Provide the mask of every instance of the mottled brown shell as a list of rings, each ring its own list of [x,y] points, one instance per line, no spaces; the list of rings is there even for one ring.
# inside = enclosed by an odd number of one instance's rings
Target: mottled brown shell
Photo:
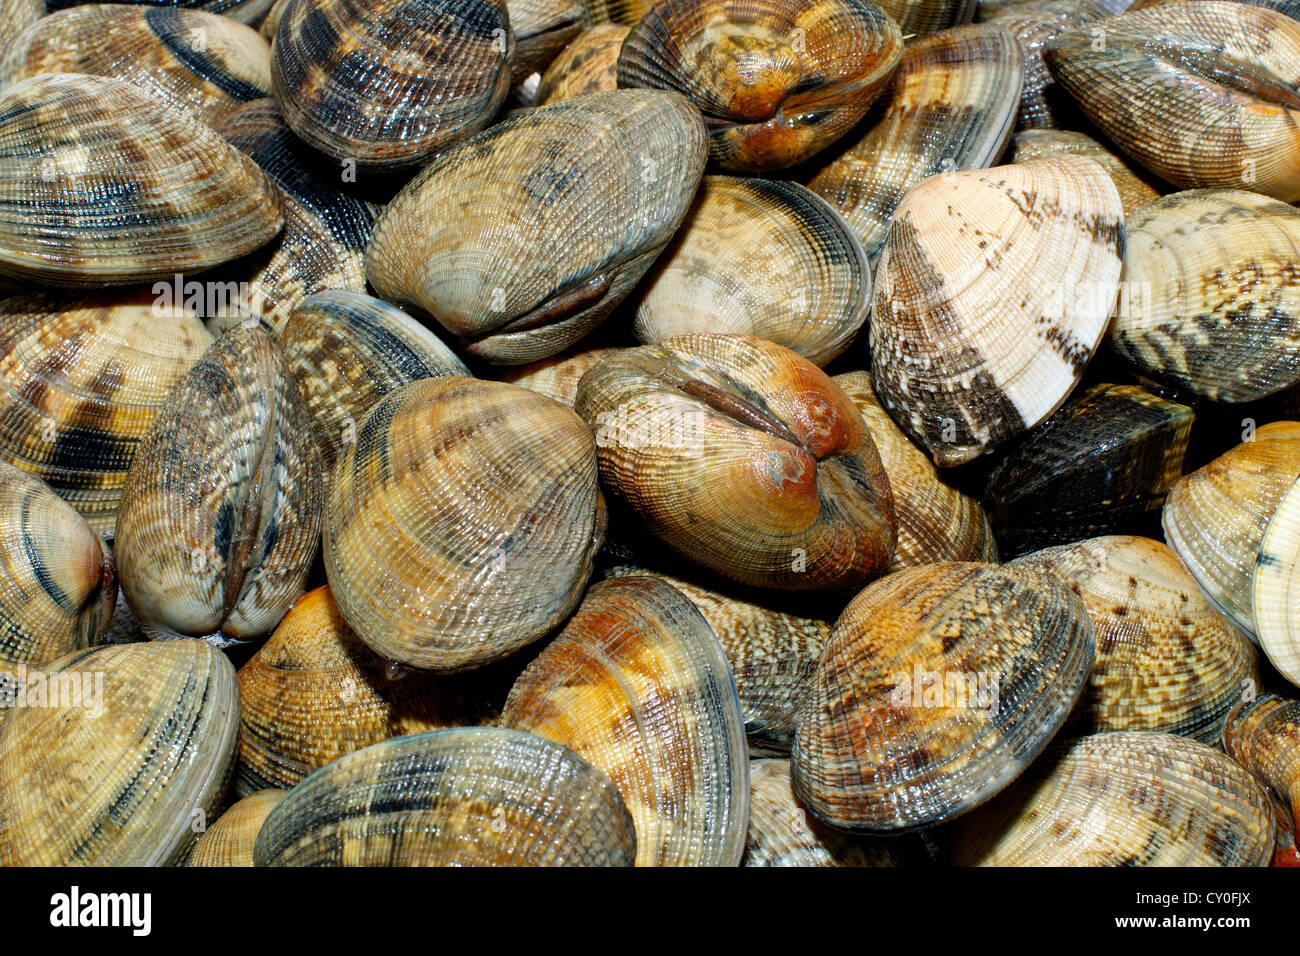
[[[1291,827],[1300,824],[1300,701],[1269,694],[1253,699],[1242,699],[1228,716],[1223,733],[1222,742],[1226,752],[1284,799],[1291,813]],[[1294,829],[1292,833],[1292,855],[1294,855]]]
[[[189,867],[253,867],[253,848],[259,830],[272,809],[289,794],[287,790],[265,788],[240,800],[223,813],[212,825],[208,826],[191,851],[185,865]]]
[[[882,0],[880,5],[884,12],[897,22],[904,37],[921,37],[972,22],[977,6],[977,0]]]
[[[560,52],[542,74],[533,105],[540,106],[575,96],[617,89],[617,60],[623,42],[630,30],[629,26],[605,23],[593,26],[584,30]]]
[[[618,348],[595,347],[575,349],[546,359],[520,366],[506,367],[500,370],[501,380],[527,388],[570,407],[575,403],[580,380],[587,371],[607,356],[617,352]]]

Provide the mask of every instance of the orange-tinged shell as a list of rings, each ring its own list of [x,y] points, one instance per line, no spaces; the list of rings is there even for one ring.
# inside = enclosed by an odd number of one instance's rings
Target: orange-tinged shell
[[[252,867],[254,842],[263,823],[274,807],[288,795],[288,790],[265,789],[244,797],[223,813],[212,825],[208,826],[191,851],[185,865],[189,867]]]
[[[630,30],[629,26],[607,23],[593,26],[584,30],[557,55],[542,75],[533,104],[539,106],[576,96],[617,89],[617,60],[623,42]]]
[[[977,7],[977,0],[882,0],[880,5],[884,12],[897,22],[904,37],[920,37],[971,22]]]
[[[1223,733],[1222,741],[1225,751],[1276,792],[1286,803],[1291,813],[1290,827],[1300,824],[1300,701],[1269,694],[1253,699],[1243,699],[1228,716]],[[1293,852],[1294,848],[1294,830],[1292,830]]]

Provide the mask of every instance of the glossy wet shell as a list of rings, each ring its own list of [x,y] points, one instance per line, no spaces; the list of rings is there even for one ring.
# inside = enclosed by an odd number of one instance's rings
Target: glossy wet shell
[[[1043,54],[1056,79],[1108,138],[1157,175],[1181,187],[1245,188],[1291,202],[1300,196],[1300,23],[1280,13],[1241,3],[1191,2],[1165,5],[1121,15],[1105,22],[1105,43],[1097,43],[1088,25],[1065,33],[1045,46]]]
[[[377,294],[391,302],[424,310],[460,339],[469,355],[503,364],[521,364],[561,352],[594,328],[631,289],[681,224],[701,177],[706,157],[704,124],[694,107],[675,94],[624,90],[592,94],[516,114],[450,150],[428,166],[397,195],[377,224],[368,255],[367,274]]]
[[[292,788],[314,770],[349,753],[390,738],[452,726],[489,723],[496,715],[485,690],[461,681],[419,673],[388,676],[388,663],[365,646],[343,619],[327,586],[309,592],[299,599],[264,646],[240,669],[241,722],[235,792],[246,794],[265,787]]]
[[[207,127],[121,80],[72,74],[44,74],[0,91],[0,274],[56,285],[95,285],[133,283],[203,269],[237,258],[269,241],[283,225],[273,185],[260,170]]]
[[[1235,707],[1229,716],[1223,734],[1223,744],[1225,751],[1286,800],[1292,816],[1292,828],[1300,818],[1300,701],[1264,694],[1253,700],[1244,700]]]
[[[516,41],[503,0],[295,0],[283,10],[273,47],[272,85],[277,106],[290,127],[307,144],[337,160],[352,160],[360,167],[389,172],[410,168],[428,160],[449,144],[486,126],[507,94]]]
[[[834,381],[854,403],[862,414],[890,481],[898,524],[897,549],[889,568],[891,572],[912,566],[945,561],[997,562],[997,545],[987,516],[978,501],[947,484],[931,460],[897,426],[876,397],[869,373],[850,372],[833,377]]]
[[[735,866],[742,858],[749,807],[748,761],[740,709],[723,651],[706,620],[686,596],[661,580],[629,577],[593,584],[575,616],[515,682],[502,713],[501,725],[528,731],[567,745],[614,780],[637,825],[637,865]]]
[[[949,836],[955,864],[966,866],[1263,866],[1273,851],[1274,822],[1266,794],[1245,770],[1220,752],[1190,739],[1154,732],[1120,732],[1093,735],[1055,745],[1029,771],[1000,797],[964,819]]]
[[[1109,15],[1108,11],[1090,0],[1048,0],[1044,2],[1015,3],[991,18],[991,22],[1013,34],[1024,52],[1024,80],[1016,126],[1020,129],[1054,128],[1057,124],[1047,94],[1054,81],[1042,57],[1042,46],[1068,29],[1091,23]]]
[[[1016,163],[1025,162],[1050,156],[1075,155],[1090,159],[1100,164],[1110,176],[1118,191],[1126,218],[1142,206],[1157,199],[1160,194],[1145,180],[1143,171],[1106,149],[1095,140],[1081,133],[1052,129],[1027,129],[1015,135],[1012,161]]]
[[[582,25],[583,7],[575,0],[507,0],[509,25],[515,36],[516,44],[511,66],[511,85],[516,86],[547,67],[561,50],[580,33]]]
[[[585,29],[560,52],[542,74],[534,102],[538,106],[589,93],[617,89],[617,60],[623,42],[630,30],[629,26],[618,24],[601,24]]]
[[[883,11],[898,23],[901,32],[905,37],[924,36],[953,27],[970,23],[974,16],[977,5],[976,0],[884,0],[880,5]]]
[[[0,42],[4,42],[6,48],[24,29],[46,14],[46,0],[0,0]]]
[[[634,330],[643,343],[655,343],[693,332],[738,333],[758,336],[783,345],[822,367],[846,349],[865,321],[870,307],[871,275],[867,259],[851,229],[827,202],[796,183],[706,175],[681,231],[661,256],[647,278],[635,313]]]
[[[14,709],[0,726],[0,864],[35,866],[152,866],[178,863],[195,840],[194,820],[215,818],[234,754],[238,709],[234,669],[222,654],[201,641],[146,642],[79,652],[59,660],[42,683],[46,704]],[[26,688],[29,702],[37,691],[30,683]]]
[[[171,393],[132,461],[118,515],[115,549],[123,592],[140,623],[185,636],[208,637],[217,642],[247,640],[270,633],[302,591],[318,543],[323,495],[320,462],[305,409],[274,344],[263,330],[241,325],[222,335]]]
[[[711,158],[722,169],[739,172],[764,172],[796,165],[832,143],[857,123],[884,89],[902,54],[902,37],[897,24],[870,0],[829,0],[816,4],[771,0],[661,0],[631,29],[618,59],[618,87],[676,90],[689,98],[709,120]]]
[[[263,823],[273,808],[289,794],[286,790],[266,789],[247,796],[233,805],[207,828],[191,851],[185,864],[190,867],[252,867],[254,842]]]
[[[1198,470],[1181,478],[1169,493],[1162,515],[1165,538],[1217,609],[1250,636],[1255,638],[1252,608],[1252,580],[1265,531],[1278,504],[1300,475],[1300,422],[1276,422],[1260,427],[1251,438]]]
[[[942,467],[968,462],[1047,418],[1070,394],[1103,336],[1117,290],[1124,247],[1123,211],[1116,189],[1103,169],[1088,159],[1064,157],[933,177],[910,192],[898,208],[877,269],[874,313],[870,327],[873,379],[878,397],[903,429]]]
[[[1036,757],[1062,724],[1079,695],[1093,660],[1093,627],[1081,599],[1056,578],[1040,572],[973,563],[942,563],[897,572],[866,588],[846,608],[808,686],[798,717],[792,760],[796,796],[822,821],[843,829],[881,833],[900,832],[941,823],[983,803],[1008,784]]]
[[[1292,485],[1281,497],[1262,538],[1252,580],[1251,603],[1259,645],[1275,668],[1296,686],[1300,686],[1300,593],[1300,514],[1300,482]]]
[[[577,606],[604,534],[605,516],[597,485],[596,452],[591,432],[571,410],[531,391],[506,384],[454,377],[417,381],[388,393],[359,424],[357,438],[336,465],[327,507],[323,543],[325,565],[333,595],[348,623],[377,654],[415,667],[445,672],[477,667],[510,654],[549,632]]]
[[[892,496],[878,453],[855,405],[821,370],[790,350],[758,338],[734,335],[688,335],[657,345],[625,350],[598,363],[580,382],[576,409],[596,433],[602,482],[639,515],[652,533],[689,558],[735,580],[759,586],[801,589],[849,588],[880,574],[893,557],[897,531]]]
[[[580,380],[587,371],[607,356],[617,352],[617,348],[594,347],[578,349],[522,366],[507,367],[500,370],[502,380],[537,392],[570,407],[575,403]]]
[[[273,810],[258,836],[253,853],[256,866],[627,866],[636,858],[636,839],[632,818],[610,779],[565,747],[525,732],[476,727],[428,732],[379,743],[342,758],[310,776]]]
[[[384,395],[402,385],[421,379],[449,375],[470,376],[468,369],[438,337],[407,314],[381,300],[363,294],[343,291],[328,291],[309,296],[293,312],[278,341],[290,375],[296,382],[311,418],[312,428],[326,468],[330,468],[350,443],[355,442],[359,424],[367,411]]]
[[[1128,217],[1124,283],[1131,294],[1122,300],[1109,334],[1110,345],[1141,373],[1164,383],[1177,385],[1218,402],[1243,402],[1262,398],[1300,381],[1300,210],[1277,200],[1241,190],[1195,190],[1159,198]]]
[[[986,167],[996,161],[1009,140],[1020,95],[1022,55],[1014,37],[1003,29],[987,26],[957,28],[910,43],[883,99],[883,115],[857,142],[818,172],[809,183],[810,188],[837,208],[853,230],[873,263],[877,261],[896,208],[906,193],[926,178],[942,172]]]

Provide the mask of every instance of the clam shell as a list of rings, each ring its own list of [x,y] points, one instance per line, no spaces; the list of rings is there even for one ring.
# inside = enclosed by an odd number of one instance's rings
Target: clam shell
[[[884,12],[897,22],[904,37],[924,36],[953,27],[970,23],[974,16],[978,0],[883,0],[879,4]]]
[[[375,171],[397,171],[421,165],[454,141],[480,130],[489,122],[508,93],[515,41],[504,0],[295,0],[283,10],[273,43],[272,86],[277,106],[288,125],[305,143],[333,158]]]
[[[1141,373],[1163,383],[1178,385],[1215,401],[1242,402],[1262,398],[1300,381],[1300,210],[1277,200],[1241,190],[1195,190],[1161,197],[1128,216],[1123,282],[1130,295],[1123,297],[1108,336],[1112,347]]]
[[[467,354],[503,364],[521,364],[561,352],[598,325],[638,281],[681,223],[701,176],[706,157],[704,124],[695,108],[675,94],[624,90],[592,94],[516,114],[438,157],[398,194],[378,222],[368,254],[367,274],[378,295],[390,301],[422,308],[463,341]]]
[[[618,59],[618,87],[675,90],[689,98],[708,119],[711,133],[710,158],[724,170],[757,173],[788,167],[804,161],[839,138],[857,123],[884,89],[902,54],[902,37],[897,24],[870,0],[827,0],[814,4],[785,0],[659,0],[633,28],[624,43]]]
[[[0,0],[0,40],[6,49],[24,29],[46,14],[46,0]]]
[[[740,708],[723,651],[706,620],[684,594],[660,580],[630,577],[595,583],[566,627],[522,673],[511,690],[501,717],[501,725],[528,731],[566,745],[612,778],[636,822],[638,865],[736,866],[742,857],[749,806],[748,762]]]
[[[835,376],[833,380],[856,405],[863,417],[890,481],[898,524],[897,549],[888,570],[892,572],[908,567],[945,561],[975,561],[996,563],[997,545],[988,518],[979,502],[946,483],[936,466],[897,426],[877,398],[868,372],[850,372]]]
[[[651,344],[694,332],[722,332],[754,335],[783,345],[822,367],[845,350],[865,322],[870,305],[871,275],[867,259],[855,236],[831,205],[799,184],[737,177],[705,176],[685,224],[647,276],[636,310],[634,328],[641,342]]]
[[[983,168],[995,162],[1010,138],[1021,89],[1022,55],[1014,37],[998,27],[974,26],[951,29],[909,44],[884,99],[883,114],[856,143],[820,170],[809,182],[809,187],[836,207],[856,234],[873,264],[877,261],[897,206],[908,191],[930,176],[950,170]]]
[[[571,410],[533,392],[507,384],[452,377],[416,381],[386,394],[358,425],[357,438],[336,464],[325,518],[323,552],[331,590],[347,622],[376,653],[412,666],[444,672],[473,668],[505,656],[539,638],[560,623],[578,603],[604,533],[606,519],[597,484],[596,451],[591,432]]]
[[[1191,739],[1163,733],[1134,731],[1098,734],[1056,744],[1001,796],[960,822],[951,835],[954,863],[964,866],[1265,866],[1273,850],[1274,825],[1267,795],[1249,774],[1223,754]]]
[[[296,381],[310,415],[312,428],[326,468],[330,469],[348,444],[355,441],[358,426],[365,413],[387,393],[414,380],[443,376],[470,376],[469,370],[437,336],[402,311],[378,299],[355,292],[329,291],[311,295],[295,308],[278,341],[291,377]]]
[[[205,831],[191,851],[185,864],[190,867],[252,867],[254,842],[261,827],[270,813],[288,794],[287,790],[265,789],[249,795],[233,805],[212,825]]]
[[[616,348],[595,347],[575,350],[522,366],[500,368],[500,378],[504,381],[530,389],[572,408],[575,403],[580,380],[587,371],[607,356],[620,350]]]
[[[583,7],[575,0],[507,0],[509,25],[515,35],[516,43],[511,69],[511,85],[516,87],[532,75],[545,70],[555,57],[580,33],[582,27]]]
[[[841,829],[881,833],[906,831],[941,823],[983,803],[1012,781],[1049,742],[1078,698],[1094,656],[1092,625],[1082,601],[1054,576],[1031,570],[970,563],[940,563],[900,571],[867,587],[846,608],[808,686],[798,717],[792,764],[795,793],[817,818]]]
[[[531,734],[499,728],[473,727],[429,732],[374,744],[324,767],[295,788],[270,814],[258,835],[254,850],[255,865],[300,866],[615,866],[632,865],[637,849],[632,818],[610,779],[567,748]]]
[[[1292,829],[1300,819],[1300,702],[1270,694],[1239,702],[1230,714],[1224,728],[1222,741],[1225,751],[1286,801],[1291,817],[1287,824]],[[1292,830],[1292,853],[1294,857],[1294,830]]]
[[[204,821],[215,817],[234,755],[238,710],[234,669],[222,654],[199,640],[178,640],[99,648],[75,653],[51,665],[41,684],[45,705],[18,707],[0,725],[0,865],[48,866],[89,865],[134,866],[169,865],[183,860]],[[30,682],[26,688],[29,704],[37,690]]]
[[[1125,216],[1129,217],[1138,208],[1158,198],[1160,194],[1143,177],[1142,171],[1108,150],[1095,140],[1081,133],[1053,129],[1031,128],[1015,134],[1012,162],[1019,163],[1051,156],[1074,155],[1085,157],[1099,163],[1111,177],[1120,196]]]
[[[283,225],[274,188],[258,167],[199,122],[121,80],[75,74],[45,74],[12,85],[0,92],[0,274],[45,284],[92,285],[132,283],[210,267],[252,251],[270,240]]]
[[[1124,248],[1123,211],[1114,183],[1099,165],[1083,158],[1059,157],[1021,164],[933,177],[911,191],[897,209],[876,273],[875,305],[870,330],[873,380],[879,397],[901,427],[943,467],[967,462],[1046,419],[1070,394],[1103,336],[1117,291]]]
[[[584,30],[561,50],[542,74],[533,105],[539,106],[590,93],[617,89],[617,60],[623,42],[630,30],[629,26],[605,23],[590,27]]]
[[[1251,606],[1259,645],[1275,668],[1296,686],[1300,686],[1300,596],[1296,593],[1300,585],[1300,482],[1296,482],[1282,495],[1260,541],[1251,587]]]
[[[115,549],[123,593],[141,624],[185,636],[209,637],[220,644],[269,634],[302,591],[317,546],[323,497],[319,458],[304,408],[273,341],[260,328],[239,326],[219,338],[172,391],[132,460],[118,514]]]
[[[584,23],[588,25],[610,23],[631,26],[639,22],[653,5],[653,0],[582,0],[584,11]]]
[[[599,362],[581,381],[575,408],[595,431],[602,482],[640,517],[657,537],[698,563],[746,584],[794,589],[851,588],[881,573],[893,557],[896,531],[892,494],[878,455],[856,406],[819,368],[787,349],[755,337],[735,335],[688,335],[657,345],[624,350]]]

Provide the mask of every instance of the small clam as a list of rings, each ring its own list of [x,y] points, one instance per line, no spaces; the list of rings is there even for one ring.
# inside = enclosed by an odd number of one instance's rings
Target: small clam
[[[504,381],[530,389],[572,408],[575,404],[579,382],[587,371],[607,356],[620,350],[616,348],[595,347],[576,349],[532,363],[500,369],[500,378]]]
[[[1022,164],[935,176],[913,189],[899,205],[878,265],[870,339],[873,378],[879,398],[903,429],[942,467],[965,463],[1046,419],[1069,396],[1102,338],[1117,293],[1124,247],[1123,210],[1113,181],[1098,164],[1080,157],[1055,157]]]
[[[594,584],[564,629],[522,673],[511,690],[501,717],[501,725],[528,731],[566,745],[612,778],[636,822],[638,865],[736,866],[742,857],[749,806],[748,762],[740,708],[723,651],[706,620],[687,597],[663,581],[632,576]]]
[[[132,866],[172,865],[183,860],[197,834],[196,825],[215,817],[233,760],[238,716],[238,699],[234,670],[224,655],[199,640],[177,640],[98,648],[74,653],[49,666],[49,673],[23,687],[27,706],[14,709],[0,725],[0,865],[46,866],[93,865]]]
[[[627,866],[636,858],[636,834],[629,812],[611,779],[563,746],[528,733],[500,728],[472,727],[427,732],[375,744],[335,761],[311,775],[274,808],[257,836],[253,861],[260,866]]]
[[[267,816],[289,793],[285,790],[265,788],[240,800],[223,813],[218,820],[206,829],[191,851],[185,865],[191,867],[253,867],[253,848],[257,835]]]
[[[1163,866],[1263,866],[1273,851],[1274,823],[1267,795],[1248,773],[1222,753],[1188,738],[1162,733],[1134,731],[1098,734],[1056,744],[1004,793],[957,824],[950,834],[953,863],[964,866],[1070,866],[1074,867]]]
[[[474,668],[510,654],[546,634],[577,606],[603,538],[606,518],[597,483],[596,450],[590,430],[570,409],[531,391],[502,383],[452,377],[421,380],[399,387],[382,398],[358,425],[357,437],[336,464],[325,515],[323,553],[331,590],[347,622],[377,654],[415,667],[445,672]]]
[[[1296,686],[1300,686],[1300,592],[1300,523],[1300,480],[1282,495],[1261,538],[1252,580],[1251,605],[1259,645],[1275,668]]]
[[[1222,743],[1227,753],[1245,767],[1286,801],[1292,817],[1292,827],[1300,823],[1300,701],[1282,698],[1275,695],[1265,695],[1240,702],[1229,715],[1223,732]]]
[[[468,354],[502,364],[521,364],[563,351],[598,325],[639,280],[682,222],[699,182],[706,158],[706,135],[700,114],[677,94],[621,90],[582,96],[516,114],[440,155],[397,195],[380,219],[368,253],[367,274],[378,295],[390,301],[422,308],[462,341]]]
[[[684,225],[647,276],[636,310],[634,328],[639,339],[647,344],[694,332],[722,332],[754,335],[783,345],[822,367],[845,350],[865,322],[870,305],[871,271],[857,238],[830,204],[801,185],[779,181],[706,175]]]
[[[1126,218],[1142,206],[1158,198],[1160,194],[1147,181],[1142,171],[1108,150],[1095,140],[1081,133],[1052,129],[1031,128],[1015,134],[1013,162],[1018,163],[1030,161],[1050,156],[1075,155],[1090,159],[1101,165],[1110,176],[1118,191]]]
[[[617,60],[623,42],[630,30],[629,26],[608,23],[593,26],[583,31],[558,54],[542,74],[534,102],[538,106],[590,93],[617,89]]]
[[[595,431],[602,481],[663,541],[699,563],[736,580],[763,587],[826,589],[854,587],[883,572],[894,555],[896,532],[894,506],[884,469],[857,407],[823,371],[789,350],[761,339],[738,335],[690,335],[613,354],[594,366],[581,380],[575,409]]]
[[[897,24],[870,0],[827,0],[814,4],[791,0],[659,0],[632,29],[619,53],[618,86],[675,90],[687,96],[707,118],[711,135],[710,157],[726,170],[757,173],[796,165],[832,143],[859,121],[885,87],[902,54],[902,35]]]
[[[123,593],[140,622],[162,633],[209,638],[218,643],[250,639],[270,632],[301,593],[318,543],[323,493],[319,459],[305,409],[272,340],[260,328],[240,325],[218,339],[172,391],[133,458],[118,513],[115,550]]]
[[[578,0],[507,0],[509,25],[515,36],[516,45],[511,65],[511,86],[517,87],[533,75],[544,71],[562,49],[581,32],[583,9]]]

